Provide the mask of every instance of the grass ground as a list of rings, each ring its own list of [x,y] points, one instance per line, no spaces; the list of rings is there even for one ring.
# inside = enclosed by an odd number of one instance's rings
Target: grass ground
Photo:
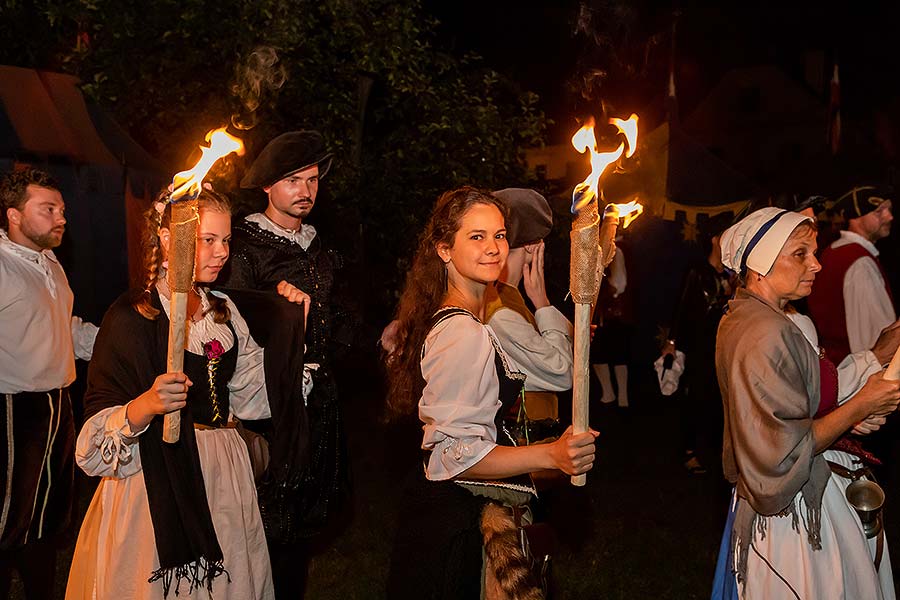
[[[650,390],[637,387],[632,391],[632,407],[625,411],[593,401],[591,423],[601,434],[598,443],[598,460],[583,489],[565,484],[542,493],[542,511],[559,536],[560,548],[554,559],[553,598],[630,599],[687,599],[708,597],[729,491],[718,475],[689,476],[680,463],[677,407]],[[376,426],[378,398],[373,397],[370,404],[357,407],[357,418],[350,425],[356,491],[353,518],[330,547],[313,561],[308,592],[310,599],[347,600],[382,598],[396,519],[396,505],[401,492],[397,484],[411,464],[408,457],[419,441],[417,435]]]

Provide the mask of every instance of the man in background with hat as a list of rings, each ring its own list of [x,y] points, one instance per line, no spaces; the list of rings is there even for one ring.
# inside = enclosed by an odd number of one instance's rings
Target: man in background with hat
[[[306,400],[310,434],[310,462],[300,482],[295,514],[268,516],[281,519],[279,526],[292,530],[290,537],[299,542],[279,543],[269,541],[276,595],[280,598],[301,598],[305,586],[310,540],[325,529],[338,509],[347,489],[346,462],[335,383],[329,367],[332,321],[332,289],[335,271],[340,267],[340,258],[324,245],[315,228],[306,221],[315,204],[320,181],[329,171],[333,159],[321,134],[315,131],[294,131],[279,135],[264,147],[242,180],[241,188],[260,189],[268,195],[268,204],[263,212],[251,214],[233,227],[232,257],[221,279],[224,287],[275,290],[285,281],[302,291],[308,310],[305,343],[305,365],[314,386]]]
[[[559,419],[556,392],[571,390],[573,373],[573,325],[559,310],[552,306],[547,296],[544,273],[544,239],[552,230],[552,212],[545,197],[532,189],[508,188],[493,193],[508,206],[507,237],[510,250],[506,264],[495,286],[489,286],[485,320],[496,334],[504,350],[527,376],[525,384],[525,411],[529,420],[555,424]],[[520,283],[524,284],[525,292],[534,307],[534,313],[528,308],[518,288]]]
[[[810,312],[818,329],[821,343],[830,359],[838,365],[846,355],[872,348],[883,329],[895,321],[896,315],[888,279],[878,259],[879,252],[875,246],[876,241],[889,236],[892,219],[891,191],[884,187],[861,186],[853,189],[838,200],[834,207],[847,221],[847,227],[833,243],[821,253],[820,259],[823,269],[818,275],[808,302]]]

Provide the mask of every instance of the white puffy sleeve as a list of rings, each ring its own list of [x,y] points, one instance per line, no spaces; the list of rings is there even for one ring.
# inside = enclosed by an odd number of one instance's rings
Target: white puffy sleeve
[[[848,354],[837,367],[838,377],[838,403],[842,404],[858,392],[865,384],[872,374],[879,372],[882,368],[874,354],[869,350]]]
[[[75,355],[79,359],[89,361],[92,356],[94,343],[98,333],[99,328],[92,323],[84,321],[79,316],[72,316],[71,321],[71,330]]]
[[[503,308],[496,311],[490,320],[489,325],[496,334],[504,351],[527,375],[525,390],[530,391],[564,391],[572,388],[573,358],[573,326],[559,310],[551,305],[537,310],[535,316],[539,331],[514,310]]]
[[[141,471],[141,463],[137,439],[148,427],[136,431],[132,430],[126,418],[127,405],[105,408],[94,415],[84,424],[77,438],[75,454],[75,459],[80,468],[89,476],[99,476],[123,479]]]
[[[866,350],[849,354],[836,367],[838,375],[838,403],[842,404],[859,391],[866,382],[869,376],[881,370],[875,355],[871,351]],[[814,324],[808,316],[794,312],[787,314],[789,318],[798,326],[815,351],[819,353],[818,335]]]
[[[478,462],[496,446],[497,434],[494,419],[501,404],[499,400],[499,384],[494,361],[495,353],[487,327],[467,315],[454,315],[434,327],[426,339],[421,369],[426,384],[419,402],[419,416],[424,424],[423,449],[433,450],[425,471],[429,480],[446,480],[455,477]]]
[[[227,301],[231,314],[231,322],[237,335],[238,353],[234,374],[228,384],[231,413],[239,419],[254,420],[270,418],[271,414],[266,392],[264,366],[264,349],[257,344],[250,334],[248,326],[235,305],[227,296],[221,294]]]
[[[892,302],[886,290],[884,281],[880,271],[874,260],[868,257],[864,257],[855,261],[846,272],[843,285],[843,294],[845,302],[846,321],[849,344],[852,353],[870,349],[875,343],[881,331],[896,320],[896,316]]]

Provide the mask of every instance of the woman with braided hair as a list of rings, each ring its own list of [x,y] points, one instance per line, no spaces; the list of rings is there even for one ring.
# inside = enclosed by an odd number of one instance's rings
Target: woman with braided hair
[[[85,404],[85,424],[77,439],[76,462],[88,475],[103,477],[80,530],[65,598],[142,599],[166,597],[259,599],[274,597],[269,559],[248,450],[236,427],[235,418],[257,420],[271,416],[266,386],[263,351],[250,335],[247,323],[229,296],[208,290],[228,258],[231,233],[230,206],[225,198],[206,188],[199,197],[194,286],[189,296],[184,372],[165,373],[171,296],[165,277],[169,240],[170,204],[160,200],[148,212],[148,229],[145,242],[146,286],[119,298],[104,317],[89,370]],[[180,441],[171,445],[162,441],[162,415],[181,409]],[[296,301],[298,289],[282,286],[283,295]]]
[[[502,416],[521,392],[525,378],[503,352],[491,328],[483,323],[486,303],[485,290],[498,279],[509,254],[505,221],[507,210],[503,203],[488,192],[465,186],[440,196],[422,237],[399,305],[396,344],[387,359],[391,384],[388,404],[393,417],[409,416],[416,410],[423,425],[423,467],[417,469],[400,506],[400,520],[388,584],[388,597],[435,599],[494,597],[537,598],[542,596],[522,556],[515,556],[518,538],[512,515],[529,518],[528,505],[536,494],[529,473],[545,469],[557,469],[573,475],[587,472],[593,466],[595,432],[572,435],[571,427],[554,443],[519,447],[502,425]]]

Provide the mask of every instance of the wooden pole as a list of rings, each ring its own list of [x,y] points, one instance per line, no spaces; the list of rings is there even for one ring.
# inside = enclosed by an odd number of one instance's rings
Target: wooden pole
[[[576,276],[589,280],[576,296],[577,285],[573,280],[571,287],[575,301],[575,323],[573,389],[573,434],[586,433],[589,429],[590,335],[590,327],[603,277],[603,271],[611,262],[615,252],[615,237],[619,219],[619,213],[616,205],[609,205],[604,212],[602,222],[598,231],[596,223],[591,238],[597,246],[591,259],[593,263],[593,273],[581,273]],[[586,474],[571,476],[571,483],[576,486],[586,485]],[[575,252],[575,242],[573,238],[573,252]],[[571,277],[576,278],[574,268]],[[573,233],[577,228],[573,222]],[[595,224],[598,217],[593,216]]]
[[[167,357],[167,373],[183,371],[183,360],[186,343],[187,309],[188,299],[193,284],[197,228],[199,217],[197,199],[190,199],[172,203],[167,279],[171,295],[170,300],[170,320]],[[180,409],[164,415],[163,440],[168,443],[176,443],[180,437]]]
[[[589,397],[590,363],[589,357],[590,347],[590,329],[592,308],[590,304],[577,303],[575,307],[574,371],[573,376],[573,390],[572,425],[574,434],[583,433],[589,430]],[[576,486],[584,486],[586,482],[586,474],[571,476],[571,483]]]
[[[883,375],[884,379],[893,381],[900,380],[900,348],[898,348]]]

